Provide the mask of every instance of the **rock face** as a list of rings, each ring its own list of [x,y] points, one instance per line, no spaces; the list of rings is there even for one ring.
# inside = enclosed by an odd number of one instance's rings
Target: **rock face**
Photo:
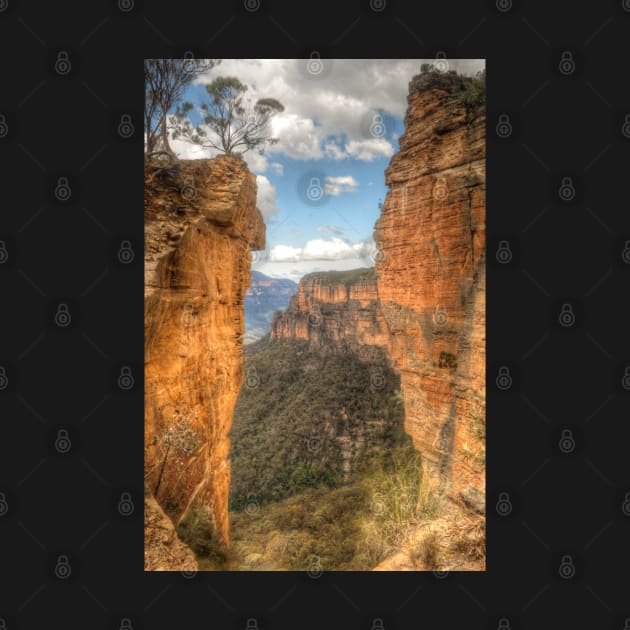
[[[223,155],[212,160],[182,161],[167,169],[145,168],[145,486],[176,527],[188,515],[201,515],[209,524],[219,545],[228,544],[229,438],[234,408],[243,380],[242,336],[244,332],[243,299],[250,280],[250,250],[264,249],[265,231],[262,217],[256,206],[256,181],[241,158]],[[146,531],[146,546],[150,546],[154,537]]]
[[[166,515],[151,495],[145,495],[144,504],[145,550],[144,571],[198,571],[198,563],[192,550],[179,539],[172,522]]]
[[[400,372],[405,404],[405,427],[423,458],[433,484],[458,500],[473,488],[485,491],[485,104],[478,98],[471,104],[465,82],[432,75],[421,75],[411,80],[404,134],[400,139],[400,150],[392,159],[386,173],[386,182],[390,189],[375,227],[375,242],[380,251],[376,266],[381,306],[391,334],[390,353]]]
[[[288,309],[275,314],[271,329],[271,339],[291,338],[308,340],[310,349],[322,353],[333,352],[339,354],[354,352],[361,358],[372,345],[387,348],[390,340],[385,319],[379,305],[376,278],[373,267],[343,271],[317,272],[305,275],[299,283],[296,295],[292,297]]]

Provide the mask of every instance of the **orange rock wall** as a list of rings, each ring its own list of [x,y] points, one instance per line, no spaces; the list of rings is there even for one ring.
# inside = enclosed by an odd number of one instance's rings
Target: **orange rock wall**
[[[419,76],[410,83],[404,135],[400,139],[400,150],[392,159],[386,173],[386,182],[389,188],[374,235],[380,253],[376,268],[381,306],[391,334],[390,353],[400,372],[405,401],[406,429],[423,458],[433,484],[455,497],[471,488],[485,490],[485,105],[467,107],[459,94],[446,88],[429,87]]]
[[[368,269],[356,279],[347,284],[331,281],[327,272],[316,272],[304,276],[299,283],[297,294],[291,298],[290,306],[286,310],[275,314],[270,333],[272,339],[292,338],[309,340],[311,349],[321,352],[353,352],[362,354],[368,346],[380,346],[387,348],[390,340],[385,319],[379,305],[376,280],[373,270]]]
[[[156,173],[152,170],[145,171],[145,487],[176,525],[193,509],[204,510],[214,526],[217,538],[228,544],[229,438],[234,408],[243,380],[242,336],[244,332],[243,299],[250,280],[250,250],[264,248],[265,230],[261,214],[256,207],[256,180],[239,157],[223,156],[210,160],[183,161],[171,169]]]

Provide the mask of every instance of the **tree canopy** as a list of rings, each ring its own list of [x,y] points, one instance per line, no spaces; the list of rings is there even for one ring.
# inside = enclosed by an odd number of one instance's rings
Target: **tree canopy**
[[[272,98],[261,98],[254,102],[244,98],[248,87],[235,77],[218,77],[206,86],[206,99],[195,109],[194,103],[186,102],[178,107],[173,119],[174,132],[172,138],[180,138],[203,147],[217,150],[228,154],[243,153],[254,148],[263,154],[265,146],[276,143],[277,139],[271,137],[271,121],[274,116],[284,110],[284,106],[277,100]],[[189,116],[192,111],[201,121],[194,125]]]

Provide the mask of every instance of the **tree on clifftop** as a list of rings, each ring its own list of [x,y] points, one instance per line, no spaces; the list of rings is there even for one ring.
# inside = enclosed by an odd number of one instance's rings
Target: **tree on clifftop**
[[[162,152],[174,157],[168,141],[168,113],[182,97],[185,88],[199,75],[217,65],[222,60],[168,59],[144,59],[145,97],[144,118],[146,153]]]
[[[271,137],[270,123],[273,117],[284,110],[284,106],[274,98],[262,98],[255,102],[245,100],[244,95],[248,88],[235,77],[218,77],[205,87],[208,99],[200,104],[196,112],[202,121],[195,126],[187,115],[195,109],[195,105],[189,102],[182,104],[177,110],[173,118],[174,124],[173,138],[180,138],[205,148],[218,150],[227,154],[244,153],[251,149],[257,149],[262,155],[265,145],[277,143],[278,139]]]

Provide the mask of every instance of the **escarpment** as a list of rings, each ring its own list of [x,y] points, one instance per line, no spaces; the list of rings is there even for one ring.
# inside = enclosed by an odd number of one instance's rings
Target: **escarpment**
[[[180,161],[167,168],[145,167],[145,487],[176,527],[190,515],[203,520],[212,531],[218,546],[228,544],[229,438],[234,408],[243,380],[242,338],[244,331],[243,300],[250,278],[250,250],[264,249],[265,231],[262,217],[256,206],[256,179],[239,157],[221,156],[211,160]],[[146,531],[145,558],[151,557],[151,531]]]
[[[275,314],[271,328],[271,339],[302,339],[309,342],[309,348],[324,354],[333,352],[339,354],[354,352],[361,358],[371,346],[379,346],[386,349],[389,343],[387,325],[379,304],[376,278],[373,267],[343,271],[317,272],[305,275],[299,283],[296,295],[291,297],[289,308]]]
[[[415,77],[410,83],[404,135],[400,139],[400,149],[386,170],[386,182],[389,187],[374,234],[379,253],[376,268],[381,306],[391,334],[390,353],[401,375],[405,409],[405,427],[419,451],[433,485],[453,498],[483,503],[485,459],[485,104],[478,94],[471,96],[470,81],[448,75],[427,74]]]

